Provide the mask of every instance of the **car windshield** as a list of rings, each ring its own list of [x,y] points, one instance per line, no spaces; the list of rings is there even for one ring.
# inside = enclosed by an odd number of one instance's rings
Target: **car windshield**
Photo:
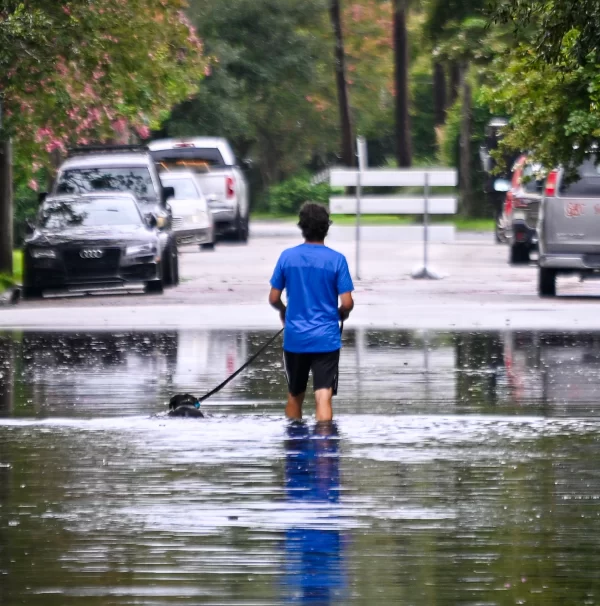
[[[134,200],[103,198],[102,199],[70,200],[49,200],[45,202],[40,211],[38,221],[40,228],[52,230],[73,227],[120,226],[143,226],[143,221]]]
[[[600,197],[600,165],[597,165],[593,159],[589,159],[580,166],[578,170],[578,179],[570,183],[563,182],[560,189],[561,196],[580,197],[591,197],[595,198]]]
[[[174,198],[182,200],[187,199],[194,199],[199,197],[199,194],[193,179],[172,179],[162,176],[161,180],[164,187],[173,187],[175,192]]]
[[[57,189],[57,194],[80,194],[101,191],[112,191],[133,193],[137,198],[142,200],[155,199],[157,196],[148,167],[129,167],[78,169],[69,169],[62,172],[58,178]]]

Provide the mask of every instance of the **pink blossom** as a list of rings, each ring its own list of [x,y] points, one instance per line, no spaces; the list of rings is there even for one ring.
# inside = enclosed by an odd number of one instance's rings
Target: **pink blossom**
[[[36,192],[39,190],[39,186],[36,180],[35,179],[31,179],[28,183],[29,188]]]
[[[71,11],[69,7],[66,5],[65,4],[62,8],[62,9],[65,14],[70,16],[71,15]]]
[[[211,68],[210,64],[207,64],[204,69],[204,75],[207,77],[211,76],[212,72],[212,68]]]
[[[150,130],[147,125],[136,126],[136,131],[140,137],[142,139],[146,139],[150,137]]]
[[[112,127],[115,131],[115,132],[119,134],[123,134],[125,131],[127,126],[127,122],[125,118],[119,118],[112,123]]]

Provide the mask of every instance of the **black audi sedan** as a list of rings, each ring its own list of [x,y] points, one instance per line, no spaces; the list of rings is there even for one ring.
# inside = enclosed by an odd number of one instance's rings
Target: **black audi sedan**
[[[24,296],[29,298],[42,296],[43,291],[59,289],[86,293],[96,290],[134,285],[144,285],[148,292],[163,292],[163,287],[160,244],[155,217],[143,217],[133,194],[111,192],[66,196],[47,197],[39,211],[36,224],[31,226],[24,248]]]

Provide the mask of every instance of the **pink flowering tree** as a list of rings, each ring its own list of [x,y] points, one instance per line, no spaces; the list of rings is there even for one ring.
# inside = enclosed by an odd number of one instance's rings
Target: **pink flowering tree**
[[[127,141],[133,137],[144,139],[168,117],[173,106],[195,94],[207,68],[201,42],[186,15],[187,0],[58,0],[6,0],[0,9],[0,92],[4,101],[4,129],[14,140],[17,173],[26,182],[43,166],[49,166],[53,154],[64,153],[68,146],[108,141]]]

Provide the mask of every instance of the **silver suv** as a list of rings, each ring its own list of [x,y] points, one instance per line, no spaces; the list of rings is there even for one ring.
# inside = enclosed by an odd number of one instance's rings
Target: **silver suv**
[[[600,165],[596,165],[596,160],[591,157],[578,168],[578,178],[568,182],[562,169],[555,170],[548,175],[545,186],[545,193],[542,201],[538,228],[539,242],[539,294],[543,297],[551,297],[556,295],[556,278],[558,274],[577,274],[583,278],[600,278]]]
[[[163,187],[156,167],[147,147],[132,145],[103,145],[75,148],[69,151],[69,156],[59,168],[51,193],[55,196],[69,195],[75,196],[99,192],[121,192],[134,194],[143,215],[151,214],[156,218],[161,249],[160,265],[163,284],[167,286],[179,284],[179,268],[177,243],[172,230],[172,214],[167,200],[175,195],[172,187]]]

